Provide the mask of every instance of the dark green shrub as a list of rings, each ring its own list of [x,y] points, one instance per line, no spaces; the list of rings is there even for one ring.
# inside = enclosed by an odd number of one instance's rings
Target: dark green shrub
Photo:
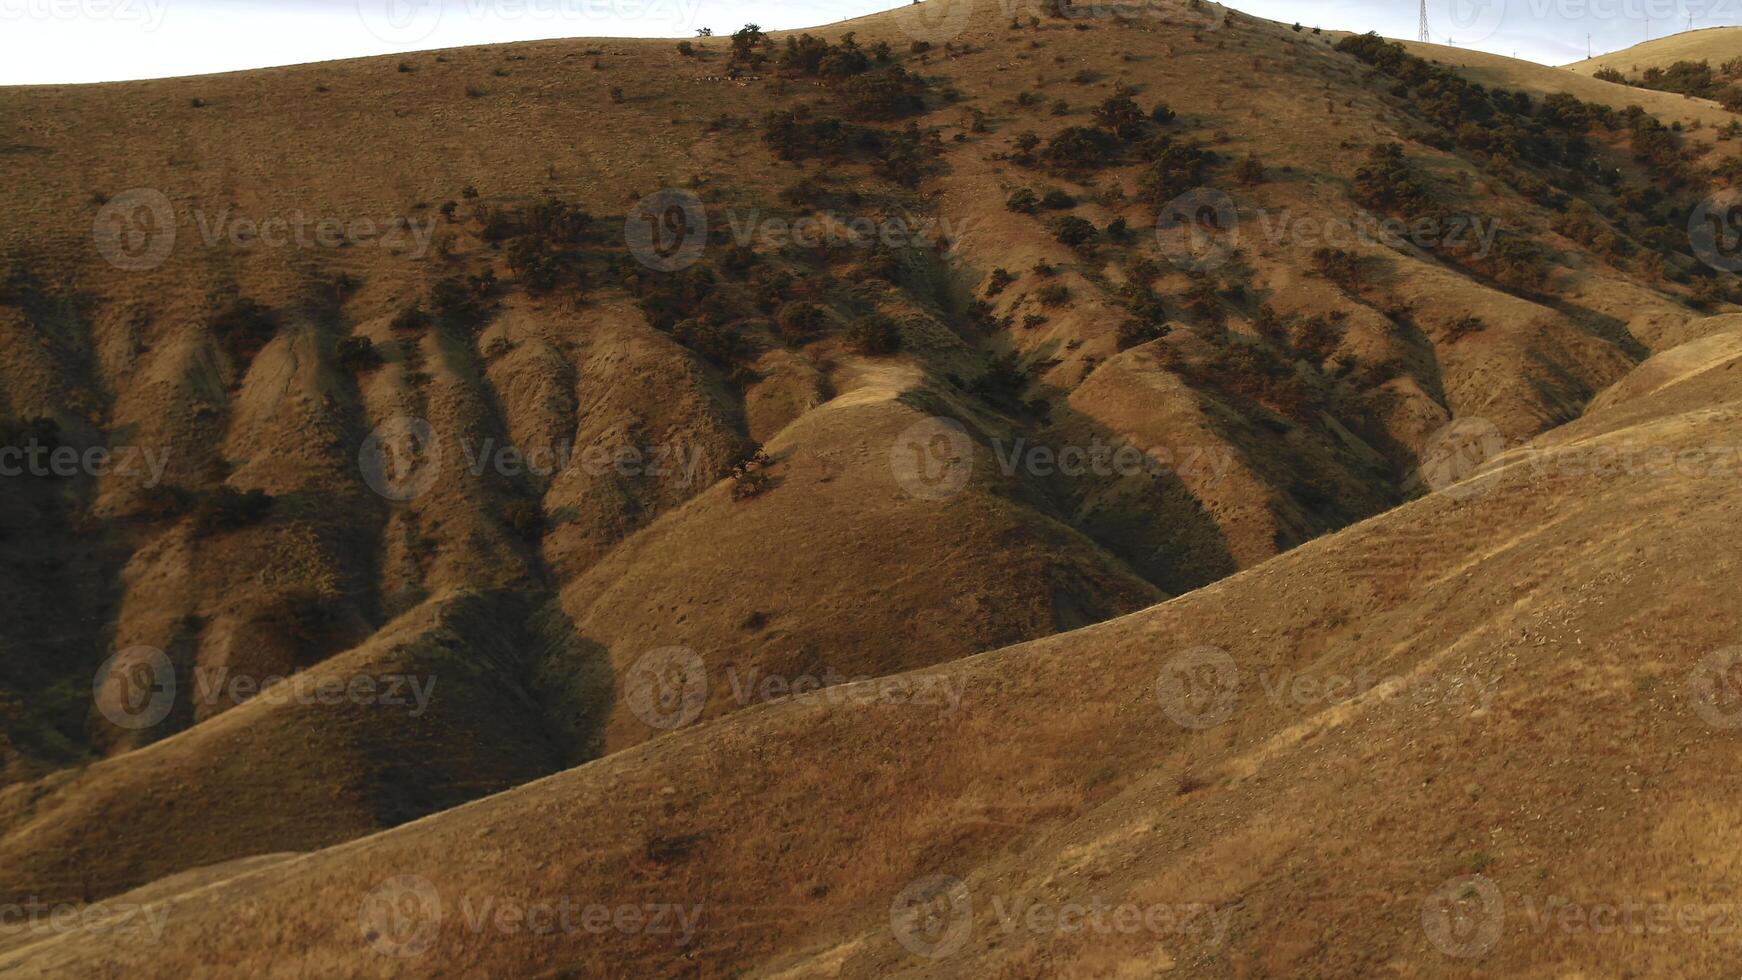
[[[1040,207],[1049,210],[1066,210],[1074,207],[1077,203],[1076,199],[1068,193],[1059,189],[1049,189],[1040,201]]]
[[[1119,143],[1112,135],[1101,130],[1085,127],[1068,127],[1057,134],[1048,142],[1043,154],[1044,161],[1052,168],[1063,171],[1074,171],[1098,168],[1115,162]]]
[[[431,317],[420,304],[415,303],[397,314],[390,325],[394,331],[403,333],[420,332],[428,328],[432,321]]]
[[[849,79],[841,87],[841,101],[849,113],[862,119],[883,120],[895,119],[923,111],[926,106],[923,99],[924,81],[898,65]]]
[[[213,315],[209,323],[212,333],[233,355],[244,359],[251,358],[272,339],[277,329],[276,320],[269,308],[253,300],[236,297],[222,304]]]
[[[375,369],[385,362],[369,338],[357,336],[349,336],[339,339],[335,349],[335,360],[340,369],[349,373],[360,373]]]
[[[847,339],[851,346],[863,354],[878,356],[892,354],[901,349],[901,336],[899,328],[893,320],[880,314],[870,314],[857,318],[848,330]]]
[[[1117,332],[1117,349],[1122,351],[1163,338],[1171,332],[1171,327],[1150,323],[1133,317],[1122,322]]]
[[[1054,235],[1059,242],[1073,248],[1079,248],[1092,242],[1098,237],[1098,232],[1092,223],[1076,215],[1067,215],[1054,224]]]
[[[791,302],[782,308],[777,321],[782,340],[789,346],[799,346],[817,336],[828,323],[827,312],[812,302]]]
[[[202,496],[195,505],[192,513],[193,529],[196,536],[209,536],[255,524],[264,519],[273,507],[273,497],[258,489],[252,489],[244,492],[226,484]]]

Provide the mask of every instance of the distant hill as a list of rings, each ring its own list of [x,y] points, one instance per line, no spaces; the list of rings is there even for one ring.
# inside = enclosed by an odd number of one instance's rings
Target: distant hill
[[[1658,38],[1630,47],[1564,66],[1566,70],[1588,76],[1607,66],[1629,76],[1650,67],[1667,68],[1678,61],[1707,61],[1715,67],[1726,61],[1742,56],[1742,27],[1717,27],[1684,32]]]
[[[1424,960],[1419,898],[1454,874],[1486,870],[1510,892],[1619,883],[1654,896],[1731,821],[1719,736],[1694,728],[1682,680],[1734,630],[1732,482],[1579,469],[1609,449],[1721,459],[1733,428],[1736,276],[1689,232],[1703,201],[1734,193],[1739,147],[1714,104],[1461,50],[1299,30],[1196,0],[1131,0],[1017,14],[996,3],[930,1],[814,31],[673,41],[569,38],[129,84],[5,88],[0,177],[13,198],[0,242],[0,449],[122,452],[137,464],[0,478],[0,902],[91,902],[137,890],[177,914],[157,951],[0,935],[0,960],[38,971],[187,973],[214,963],[337,973],[874,973],[916,969],[887,933],[890,904],[909,879],[939,874],[1088,899],[1087,883],[1148,904],[1172,895],[1248,911],[1222,953],[982,942],[954,968],[977,975],[1149,973],[1175,961],[1212,973],[1375,972]],[[425,877],[445,893],[699,901],[724,915],[685,953],[642,936],[513,945],[443,931],[430,958],[379,959],[355,929],[360,898],[399,873]],[[1162,664],[1198,645],[1272,676],[1499,677],[1491,722],[1442,724],[1398,705],[1271,704],[1226,727],[1179,731],[1151,699]],[[1607,969],[1612,959],[1562,943],[1504,947],[1507,968]],[[1457,483],[1502,447],[1492,494]],[[1714,966],[1703,953],[1653,955],[1658,972]],[[1574,861],[1616,855],[1609,879]]]

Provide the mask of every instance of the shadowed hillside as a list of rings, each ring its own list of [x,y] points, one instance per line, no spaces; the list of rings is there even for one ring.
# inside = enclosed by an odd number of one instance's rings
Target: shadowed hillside
[[[664,41],[580,39],[448,50],[198,78],[0,90],[16,216],[0,232],[0,444],[29,464],[0,476],[0,576],[18,610],[0,623],[0,901],[154,901],[174,914],[161,947],[1,939],[0,955],[40,970],[259,966],[296,948],[306,969],[350,973],[890,973],[1146,975],[1169,964],[1213,974],[1451,969],[1419,927],[1421,899],[1446,879],[1479,871],[1509,895],[1610,885],[1658,896],[1677,854],[1716,840],[1726,791],[1700,784],[1724,740],[1700,725],[1682,679],[1736,627],[1725,575],[1737,280],[1724,215],[1742,165],[1716,104],[1460,50],[1298,30],[1196,0],[1032,6],[935,1],[809,32]],[[448,917],[414,957],[381,957],[352,930],[363,895],[398,874],[447,897],[591,896],[707,910],[684,945],[644,930],[495,943]],[[1190,906],[1233,916],[1212,947],[1130,931],[1103,942],[976,930],[938,961],[910,958],[889,906],[912,880],[947,913],[958,894]],[[1599,962],[1588,947],[1506,938],[1483,966],[1549,971]],[[1164,709],[1232,668],[1245,706],[1217,724],[1181,724]],[[1279,696],[1275,677],[1366,680],[1361,699]],[[273,926],[244,949],[201,938],[239,907]],[[1572,855],[1641,848],[1648,855],[1605,878]],[[1652,966],[1703,970],[1717,959],[1652,948]],[[1549,828],[1541,808],[1572,797],[1590,805]]]

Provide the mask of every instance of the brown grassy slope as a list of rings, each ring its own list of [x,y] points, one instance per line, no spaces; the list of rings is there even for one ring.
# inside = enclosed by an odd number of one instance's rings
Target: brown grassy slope
[[[1000,315],[1045,318],[1036,330],[1011,330],[1007,342],[1040,372],[1041,389],[1069,408],[1059,432],[1080,438],[1090,432],[1167,451],[1210,445],[1234,458],[1233,479],[1185,481],[1221,530],[1241,567],[1376,509],[1370,447],[1351,447],[1323,426],[1304,426],[1280,440],[1264,437],[1275,421],[1248,401],[1220,399],[1200,390],[1157,413],[1154,392],[1168,390],[1176,370],[1126,361],[1109,377],[1095,368],[1115,356],[1115,329],[1126,316],[1114,294],[1126,279],[1124,251],[1108,248],[1087,259],[1032,233],[1036,219],[1005,212],[1002,199],[1018,188],[1064,187],[1086,202],[1075,210],[1100,225],[1122,217],[1143,236],[1154,226],[1154,205],[1138,203],[1140,167],[1113,168],[1080,180],[1008,162],[1018,132],[1032,130],[1042,137],[1089,121],[1087,110],[1123,84],[1144,104],[1162,99],[1179,112],[1178,137],[1204,140],[1229,162],[1251,152],[1264,164],[1268,179],[1251,188],[1236,186],[1222,169],[1208,182],[1231,192],[1239,212],[1250,305],[1232,312],[1229,328],[1249,334],[1253,307],[1267,302],[1286,315],[1340,310],[1351,317],[1340,351],[1365,365],[1389,365],[1394,376],[1370,392],[1385,401],[1378,436],[1362,432],[1402,466],[1451,417],[1480,415],[1516,439],[1574,417],[1590,395],[1618,377],[1662,332],[1693,318],[1688,310],[1624,270],[1591,260],[1547,228],[1555,213],[1532,204],[1465,156],[1409,145],[1413,161],[1436,180],[1474,191],[1452,192],[1457,208],[1492,217],[1557,252],[1541,297],[1501,289],[1415,250],[1347,242],[1370,270],[1371,281],[1350,294],[1312,273],[1312,254],[1326,239],[1293,229],[1356,221],[1362,213],[1347,184],[1369,148],[1382,141],[1407,140],[1419,124],[1407,102],[1383,94],[1351,60],[1329,52],[1330,39],[1294,34],[1281,26],[1239,16],[1213,29],[1216,17],[1161,5],[1111,37],[1102,30],[1042,32],[1038,39],[987,20],[964,33],[971,52],[953,58],[958,84],[989,117],[991,136],[967,133],[943,186],[942,210],[968,222],[961,258],[983,284],[996,267],[1021,276],[993,301]],[[1134,566],[1171,544],[1148,540],[1156,524],[1086,506],[1077,517],[1125,530],[1106,536]],[[1044,282],[1026,272],[1037,259],[1055,264],[1073,295],[1066,308],[1051,310],[1035,298]],[[1017,103],[1013,87],[1072,106],[1061,119]],[[1328,510],[1290,485],[1301,479],[1332,488],[1344,510]],[[1448,340],[1446,325],[1475,312],[1488,326],[1479,336]],[[1195,359],[1190,318],[1176,311],[1170,345]],[[1539,92],[1558,90],[1556,73],[1546,70],[1516,83]],[[1164,279],[1163,294],[1183,292],[1183,276]]]
[[[1697,122],[1702,129],[1686,134],[1690,140],[1710,145],[1715,142],[1715,130],[1733,120],[1735,116],[1710,102],[1673,93],[1620,85],[1591,78],[1588,72],[1552,68],[1474,50],[1412,41],[1402,41],[1406,48],[1419,55],[1458,68],[1469,77],[1485,84],[1524,88],[1541,93],[1564,91],[1585,100],[1623,109],[1629,105],[1639,105],[1668,125],[1679,120],[1686,128]]]
[[[700,653],[712,682],[708,716],[754,704],[762,695],[745,696],[763,677],[837,679],[885,675],[1002,646],[1021,638],[1074,629],[1166,598],[1079,533],[1021,501],[1036,499],[1021,474],[1005,474],[989,438],[1011,443],[1006,431],[977,432],[964,488],[939,499],[919,497],[895,475],[908,433],[935,414],[973,418],[965,404],[930,399],[919,387],[919,372],[908,365],[888,365],[867,373],[834,399],[804,415],[766,444],[773,487],[750,500],[734,501],[731,484],[718,485],[634,537],[565,588],[562,598],[578,629],[610,650],[620,677],[648,652],[681,645]],[[617,749],[660,733],[620,698],[612,717],[608,748]],[[860,574],[841,569],[849,555]]]
[[[1143,230],[1144,209],[1103,203],[1087,184],[1028,173],[993,159],[1021,128],[1074,125],[1121,80],[1182,110],[1181,134],[1211,141],[1226,158],[1255,150],[1274,176],[1242,205],[1347,218],[1346,182],[1361,153],[1409,124],[1408,109],[1316,42],[1244,17],[1222,25],[1186,4],[1128,5],[1144,16],[1012,31],[984,5],[961,37],[973,53],[912,56],[907,63],[964,94],[918,120],[947,134],[943,174],[905,204],[972,221],[953,276],[929,308],[891,299],[891,311],[923,319],[901,361],[856,358],[831,337],[801,351],[764,351],[770,377],[748,390],[652,328],[610,283],[580,306],[511,289],[477,338],[439,330],[386,351],[386,366],[354,378],[335,371],[334,345],[346,334],[390,340],[390,320],[440,275],[507,270],[472,219],[447,226],[434,209],[472,183],[487,207],[513,207],[552,192],[608,217],[657,186],[695,185],[714,208],[765,206],[796,178],[824,170],[884,192],[861,164],[776,164],[750,124],[710,129],[713,120],[818,98],[808,81],[722,82],[721,39],[703,59],[683,59],[668,41],[573,41],[474,49],[383,59],[114,86],[6,89],[0,107],[26,151],[0,154],[0,172],[23,202],[0,243],[52,282],[96,301],[89,317],[9,317],[0,380],[11,414],[54,413],[83,437],[170,447],[172,482],[205,493],[221,482],[283,494],[265,525],[194,541],[184,521],[149,518],[124,479],[84,489],[113,538],[67,527],[28,541],[9,568],[98,539],[91,598],[48,599],[48,617],[86,624],[49,645],[34,631],[6,636],[31,664],[67,665],[25,686],[31,695],[58,681],[75,707],[113,640],[162,645],[182,663],[264,671],[316,664],[434,594],[511,588],[532,608],[554,595],[623,664],[653,643],[690,642],[747,671],[828,666],[848,675],[903,668],[1049,633],[1203,584],[1394,502],[1423,436],[1454,415],[1482,414],[1519,439],[1567,418],[1639,354],[1612,325],[1649,343],[1691,315],[1673,299],[1558,245],[1557,284],[1587,315],[1548,309],[1412,255],[1365,247],[1377,284],[1352,297],[1307,272],[1308,241],[1253,245],[1253,295],[1298,313],[1343,309],[1354,323],[1345,350],[1363,362],[1400,361],[1386,458],[1327,424],[1294,424],[1237,397],[1184,385],[1151,347],[1112,356],[1120,255],[1070,256],[1041,222],[1003,211],[1009,185],[1059,182],[1090,199],[1078,211],[1102,225],[1117,212]],[[1097,437],[1164,451],[1207,449],[1230,469],[984,491],[935,507],[889,491],[886,441],[917,406],[967,417],[979,430],[1068,443]],[[699,479],[637,482],[470,473],[462,458],[485,439],[537,448],[565,440],[587,445],[683,443],[702,452]],[[202,242],[200,227],[223,215],[430,219],[455,238],[448,260],[369,245],[315,251]],[[960,300],[1000,263],[1022,271],[1038,256],[1058,261],[1077,296],[1039,329],[976,335],[959,324]],[[179,208],[178,246],[152,273],[123,273],[100,262],[89,243],[98,195],[161,187]],[[447,461],[431,491],[406,504],[377,504],[352,465],[363,433],[401,414],[430,419]],[[1054,411],[1047,427],[965,398],[949,374],[968,380],[999,350],[1015,349]],[[232,356],[207,328],[207,291],[233,286],[285,314],[279,334],[254,358]],[[319,844],[373,825],[339,818],[289,839],[247,833],[98,877],[114,885],[242,852]],[[775,443],[783,457],[767,498],[732,505],[715,482],[747,436]],[[67,804],[64,831],[131,854],[155,842],[151,821],[104,821],[100,807]],[[1491,328],[1454,346],[1402,329],[1378,308],[1397,298],[1417,302],[1424,335],[1461,311],[1481,310]],[[300,593],[340,611],[338,635],[288,643],[279,600]],[[529,671],[584,704],[610,699],[614,686],[561,657]],[[920,374],[908,401],[853,402],[863,376],[899,364]],[[340,270],[363,280],[337,311],[305,309],[304,289]],[[1540,224],[1546,217],[1498,185],[1463,199]],[[1014,81],[1071,104],[1063,118],[1013,106]],[[230,770],[189,754],[205,797],[225,798]],[[872,17],[849,26],[907,49],[897,22]],[[966,107],[984,107],[993,131],[954,141]],[[263,754],[303,738],[302,720],[261,734]],[[999,315],[1035,310],[1028,283],[996,300]],[[1470,162],[1411,148],[1426,167],[1451,178]],[[770,637],[747,638],[751,612],[773,613]],[[1202,356],[1183,322],[1166,346]],[[1096,180],[1106,191],[1133,178],[1121,168]],[[883,586],[889,562],[920,571]],[[86,748],[69,735],[56,764]],[[514,521],[534,499],[538,521]],[[7,510],[8,531],[31,517]],[[763,555],[748,576],[735,562]]]
[[[1603,67],[1610,67],[1629,75],[1650,67],[1668,68],[1677,61],[1708,61],[1715,67],[1725,61],[1736,57],[1742,49],[1742,27],[1714,27],[1679,33],[1655,39],[1613,52],[1563,66],[1563,70],[1589,76]]]
[[[639,528],[715,483],[751,431],[768,439],[836,386],[803,356],[793,371],[814,373],[812,392],[751,414],[715,369],[651,328],[632,306],[609,292],[585,307],[511,294],[476,341],[433,330],[420,338],[396,337],[389,322],[435,275],[502,267],[470,221],[447,228],[433,205],[477,182],[485,206],[504,207],[553,192],[611,214],[631,190],[675,182],[689,156],[726,142],[766,169],[766,153],[754,140],[704,129],[709,119],[743,108],[741,87],[703,80],[719,59],[682,60],[667,42],[635,42],[596,56],[579,42],[419,57],[417,73],[396,72],[393,59],[133,86],[8,90],[6,101],[36,150],[5,157],[6,168],[30,187],[26,221],[6,227],[6,249],[51,286],[75,281],[89,308],[82,319],[8,315],[5,325],[21,354],[2,368],[9,416],[53,415],[85,443],[136,444],[167,452],[166,483],[203,496],[219,485],[264,490],[279,498],[261,526],[197,535],[185,519],[154,517],[140,473],[78,486],[90,514],[128,533],[90,545],[78,511],[35,530],[25,507],[7,514],[22,571],[75,540],[105,562],[85,575],[95,595],[44,587],[43,619],[86,623],[82,631],[32,629],[22,616],[5,661],[30,668],[8,686],[8,725],[32,737],[5,751],[17,779],[78,758],[83,746],[124,749],[175,733],[231,706],[224,699],[181,704],[166,724],[139,734],[87,722],[89,677],[109,650],[138,643],[167,649],[183,679],[211,670],[256,678],[316,667],[430,596],[458,589],[515,590],[522,606],[539,604],[545,583],[578,575]],[[983,563],[934,562],[933,584],[912,583],[904,603],[855,602],[865,636],[878,636],[946,589],[962,593],[934,624],[962,641],[870,647],[863,663],[836,648],[828,663],[849,677],[999,645],[1146,605],[1163,595],[1042,515],[1012,510],[959,548]],[[116,781],[143,786],[160,772],[153,755],[18,789],[23,796],[52,792],[57,832],[86,843],[70,856],[85,895],[221,856],[328,842],[428,808],[416,793],[375,817],[311,805],[299,824],[234,820],[225,807],[192,807],[186,844],[163,849],[155,821],[177,812],[142,796],[153,815],[119,822],[104,815]],[[445,261],[369,244],[315,251],[201,240],[219,217],[295,216],[434,220],[456,238]],[[163,267],[141,274],[109,268],[93,251],[88,226],[103,197],[137,185],[162,188],[177,206],[177,247]],[[427,418],[439,436],[440,478],[413,501],[385,504],[366,489],[355,462],[363,434],[401,415]],[[841,625],[803,600],[818,581],[872,582],[878,569],[850,565],[859,549],[819,549],[810,522],[779,518],[783,494],[763,503],[754,547],[813,550],[813,571],[788,598],[781,629],[808,651]],[[676,448],[682,471],[624,479],[567,468],[551,478],[471,472],[469,453],[510,443],[528,452]],[[351,753],[309,747],[306,715],[246,713],[239,722],[262,752],[277,744],[287,776],[313,764],[368,782],[374,769]],[[260,352],[241,356],[210,334],[208,289],[233,289],[278,311],[279,332]],[[181,738],[172,756],[198,798],[252,800],[209,737]],[[525,673],[550,686],[558,708],[613,696],[586,657],[557,651]],[[335,343],[346,334],[372,339],[388,363],[356,377],[335,369]],[[338,309],[308,309],[307,292],[342,271],[363,283]],[[553,758],[585,758],[587,717],[551,720],[568,738]],[[15,865],[49,891],[70,888],[41,858]],[[406,112],[419,105],[461,132],[450,144]],[[443,783],[440,802],[494,788],[489,778]],[[610,636],[658,630],[659,617],[597,626]],[[601,121],[608,87],[648,85]],[[530,542],[509,507],[540,500]],[[862,470],[887,482],[887,448],[873,447]],[[542,738],[538,726],[510,716],[507,738]],[[733,559],[731,548],[689,541],[689,553]],[[538,762],[495,774],[512,783],[551,766]],[[552,139],[567,149],[536,169],[527,164]],[[489,78],[490,98],[465,97],[466,81]],[[51,725],[39,718],[50,686],[58,699]],[[612,73],[608,58],[633,53],[632,70]],[[129,113],[158,120],[150,130],[122,125]],[[91,152],[92,132],[111,133],[108,151]],[[402,87],[396,109],[380,83]],[[856,369],[844,353],[826,371]],[[733,525],[730,506],[711,519]],[[514,154],[493,151],[512,135]],[[934,543],[916,530],[911,548]]]
[[[520,608],[499,596],[464,594],[435,599],[389,624],[366,644],[312,667],[279,687],[188,730],[115,758],[0,791],[0,890],[9,900],[78,901],[115,893],[180,870],[284,847],[319,847],[392,825],[531,779],[592,755],[607,705],[584,700],[601,682],[595,677],[566,688],[533,682],[529,667],[548,646],[559,646],[577,674],[605,668],[552,611]],[[220,664],[177,678],[185,696],[204,690],[227,692],[231,677]],[[364,703],[337,696],[362,677],[373,679]]]
[[[446,815],[178,896],[161,946],[64,937],[21,952],[25,973],[132,969],[169,976],[195,965],[262,970],[291,956],[299,969],[378,975],[566,970],[675,976],[794,970],[795,975],[1141,975],[1168,964],[1211,975],[1404,971],[1414,975],[1577,972],[1621,957],[1655,973],[1733,970],[1735,953],[1718,934],[1634,935],[1533,927],[1528,911],[1561,896],[1577,903],[1726,901],[1727,849],[1742,803],[1717,772],[1736,737],[1706,720],[1688,693],[1701,659],[1734,641],[1742,615],[1728,582],[1736,571],[1735,422],[1742,393],[1731,347],[1682,381],[1627,400],[1628,415],[1595,414],[1450,493],[1435,494],[1141,614],[909,676],[946,679],[967,695],[955,714],[909,704],[789,701],[674,735]],[[688,948],[648,933],[543,935],[468,929],[462,904],[554,902],[565,894],[580,902],[702,904],[702,928]],[[1228,914],[1226,938],[1215,944],[1180,934],[1004,931],[991,909],[1019,900],[1150,905],[1205,903]],[[960,951],[937,962],[914,957],[891,938],[890,902],[912,879],[940,873],[964,879],[976,913]],[[1508,913],[1493,949],[1478,961],[1445,957],[1423,932],[1421,903],[1447,880],[1477,870],[1502,889]],[[392,875],[421,875],[440,893],[447,913],[423,957],[381,956],[363,936],[356,916],[366,893]],[[1223,723],[1196,730],[1171,721],[1156,695],[1158,675],[1178,652],[1207,644],[1228,652],[1238,674]],[[1606,465],[1666,452],[1729,470]],[[236,918],[273,924],[235,943]],[[1337,678],[1362,697],[1322,693]]]

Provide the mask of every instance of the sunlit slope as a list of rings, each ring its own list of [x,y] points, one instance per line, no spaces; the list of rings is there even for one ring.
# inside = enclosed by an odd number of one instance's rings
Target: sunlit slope
[[[30,949],[25,972],[123,970],[170,976],[196,964],[260,971],[274,964],[369,975],[627,971],[643,975],[793,971],[795,975],[1143,975],[1170,966],[1202,975],[1403,970],[1418,975],[1600,971],[1618,955],[1652,973],[1720,973],[1737,965],[1727,941],[1713,932],[1600,937],[1581,929],[1532,930],[1532,912],[1561,897],[1584,907],[1632,900],[1702,907],[1727,900],[1727,849],[1742,799],[1716,772],[1735,749],[1735,704],[1710,684],[1742,622],[1733,588],[1738,551],[1735,426],[1742,402],[1735,347],[1693,356],[1704,364],[1499,460],[1480,476],[1143,613],[906,677],[962,692],[960,707],[814,696],[735,715],[405,828],[236,877],[173,899],[163,943],[135,948],[72,936]],[[471,929],[459,910],[491,897],[517,906],[560,898],[701,909],[690,941],[648,931],[538,935]],[[1039,931],[998,918],[1014,902],[1219,910],[1200,930]],[[447,911],[371,937],[357,919],[373,889],[402,874],[423,878]],[[932,932],[891,925],[891,905],[916,878],[959,877],[972,900],[965,934],[958,906],[932,905],[946,920]],[[1449,881],[1502,896],[1497,931],[1447,932],[1429,910]],[[1180,659],[1224,671],[1225,683],[1182,700],[1166,680]],[[427,953],[384,957],[380,943],[410,937]],[[238,944],[229,930],[238,919],[273,923]]]

